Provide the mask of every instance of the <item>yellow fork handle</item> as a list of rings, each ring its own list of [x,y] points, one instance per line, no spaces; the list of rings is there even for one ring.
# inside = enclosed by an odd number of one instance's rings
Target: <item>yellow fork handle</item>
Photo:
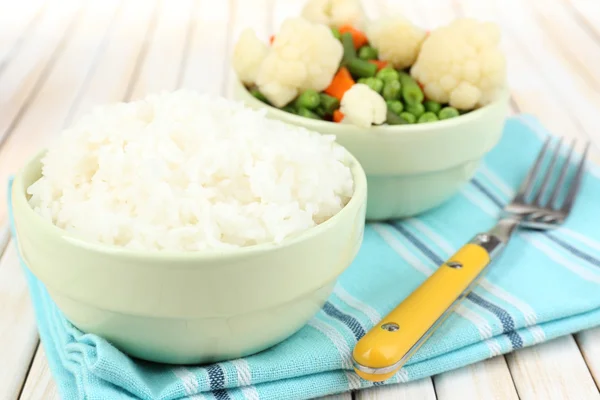
[[[354,349],[353,355],[356,373],[364,379],[372,381],[384,381],[393,376],[430,336],[463,298],[468,294],[491,259],[487,250],[479,244],[470,243],[463,247],[447,261],[419,287],[362,338],[358,342]]]

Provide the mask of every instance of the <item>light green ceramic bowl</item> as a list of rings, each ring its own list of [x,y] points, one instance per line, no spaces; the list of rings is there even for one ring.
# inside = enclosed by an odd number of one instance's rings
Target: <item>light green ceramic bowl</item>
[[[500,138],[508,110],[509,94],[505,89],[495,102],[456,118],[432,123],[397,126],[382,126],[366,129],[347,124],[338,124],[326,121],[313,120],[288,113],[262,103],[250,94],[241,83],[236,82],[235,97],[255,109],[266,109],[268,117],[305,127],[322,133],[335,135],[337,141],[353,154],[362,165],[367,175],[368,184],[367,219],[374,220],[409,217],[438,206],[454,194],[472,178],[483,156],[496,145]]]
[[[30,161],[15,178],[12,195],[19,248],[25,262],[31,270],[46,286],[50,295],[69,320],[82,331],[98,334],[132,356],[151,361],[182,364],[215,362],[252,354],[272,346],[298,331],[322,306],[331,292],[337,278],[352,262],[362,242],[366,205],[366,177],[358,162],[348,154],[355,183],[355,195],[340,212],[327,221],[278,244],[257,245],[232,251],[192,253],[159,252],[149,253],[90,243],[54,226],[34,212],[27,202],[26,188],[41,176],[41,153]]]

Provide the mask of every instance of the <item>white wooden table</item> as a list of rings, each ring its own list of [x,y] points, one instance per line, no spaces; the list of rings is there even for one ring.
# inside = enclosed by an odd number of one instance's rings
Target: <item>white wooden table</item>
[[[295,15],[302,5],[301,0],[110,0],[94,1],[64,0],[0,0],[0,183],[2,200],[6,198],[4,182],[23,162],[76,117],[96,104],[137,98],[147,93],[184,86],[216,94],[230,94],[232,74],[228,62],[233,43],[242,28],[252,25],[265,40],[287,16]],[[600,0],[499,0],[493,1],[475,0],[381,1],[369,0],[363,2],[369,16],[376,16],[390,10],[400,10],[417,23],[430,28],[462,15],[495,20],[504,30],[504,48],[509,58],[509,81],[512,92],[512,111],[533,113],[556,133],[600,142]],[[600,399],[600,329],[593,329],[413,383],[375,388],[353,394],[355,399]],[[25,282],[12,246],[8,244],[7,211],[4,200],[0,206],[0,399],[57,399],[58,395],[39,340]],[[599,160],[596,146],[592,159]],[[336,398],[352,399],[350,393]]]

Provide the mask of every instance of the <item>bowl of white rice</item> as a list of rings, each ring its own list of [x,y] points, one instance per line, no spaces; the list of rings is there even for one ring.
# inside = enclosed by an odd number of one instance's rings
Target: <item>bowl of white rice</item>
[[[182,364],[215,362],[249,355],[271,347],[299,330],[324,304],[340,274],[351,264],[361,245],[364,228],[367,186],[365,174],[358,162],[330,137],[265,117],[264,112],[252,110],[238,103],[185,90],[153,95],[137,101],[98,107],[62,132],[58,140],[27,163],[15,178],[11,195],[20,254],[28,267],[43,283],[64,315],[80,330],[102,336],[118,348],[135,357],[151,361]]]

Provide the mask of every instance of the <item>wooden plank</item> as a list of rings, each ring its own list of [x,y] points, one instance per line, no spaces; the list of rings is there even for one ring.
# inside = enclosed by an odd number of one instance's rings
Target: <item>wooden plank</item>
[[[167,2],[161,1],[158,13],[159,18],[155,29],[150,39],[151,43],[145,61],[132,89],[131,93],[127,95],[127,99],[135,100],[152,93],[174,90],[177,86],[181,67],[181,63],[184,56],[186,37],[189,31],[194,0],[181,0],[176,2]]]
[[[435,376],[433,379],[435,390],[438,400],[478,400],[480,399],[515,400],[519,399],[504,357],[499,356],[488,360],[462,368]]]
[[[229,3],[225,1],[217,2],[210,0],[197,0],[191,27],[189,51],[187,58],[183,64],[182,75],[178,86],[193,89],[205,93],[216,95],[224,93],[225,76],[229,66],[225,64],[228,47],[229,16],[230,12]]]
[[[575,339],[583,356],[589,371],[594,379],[597,387],[600,389],[600,327],[588,330],[579,333],[575,335]]]
[[[588,133],[584,128],[580,116],[565,110],[565,103],[569,102],[577,104],[582,103],[584,97],[576,96],[568,101],[569,97],[561,97],[552,87],[552,81],[563,78],[558,76],[546,76],[542,72],[548,64],[555,65],[559,55],[547,53],[543,55],[532,56],[529,45],[523,42],[523,37],[530,38],[526,32],[517,32],[515,26],[510,17],[510,9],[504,13],[498,9],[503,7],[490,2],[482,2],[475,0],[461,0],[456,3],[460,9],[461,14],[498,23],[503,31],[502,48],[506,55],[507,61],[508,82],[516,104],[521,112],[535,115],[550,130],[555,134],[582,139],[587,139]],[[600,162],[600,153],[592,150],[589,158],[596,162]],[[512,13],[519,13],[513,4]],[[535,20],[530,23],[535,24]]]
[[[600,42],[600,2],[585,0],[567,0],[568,7],[567,7],[573,18],[577,21],[579,25],[586,30],[589,35],[595,39],[596,43]]]
[[[88,78],[88,73],[97,61],[98,52],[104,38],[109,32],[109,27],[115,16],[121,0],[109,0],[102,2],[93,2],[86,8],[77,22],[70,38],[65,44],[64,51],[34,99],[31,99],[26,112],[12,131],[9,137],[0,149],[0,182],[6,182],[9,175],[17,171],[26,160],[46,145],[50,139],[60,132],[71,107],[78,98],[80,89]],[[7,211],[5,205],[0,204],[0,226],[5,226],[7,219]],[[1,190],[2,196],[6,197],[6,188],[3,183]]]
[[[45,10],[48,3],[43,0],[31,0],[26,2],[4,2],[0,3],[0,75],[10,60],[15,57],[20,50],[25,41],[29,39],[32,31],[39,22],[40,18]]]
[[[342,393],[344,394],[332,395],[321,398],[321,400],[352,400],[352,394],[350,393]]]
[[[35,96],[46,79],[56,60],[60,55],[77,21],[77,16],[81,6],[75,7],[70,3],[65,1],[51,7],[31,34],[31,38],[20,52],[7,65],[0,77],[0,124],[0,144],[6,139],[31,101]]]
[[[436,395],[433,384],[430,378],[426,378],[420,380],[407,383],[381,386],[365,389],[355,393],[355,400],[436,400]]]
[[[8,173],[19,167],[18,161],[24,159],[27,151],[35,151],[26,143],[31,143],[33,132],[39,132],[37,137],[52,134],[51,127],[60,124],[62,115],[68,108],[66,101],[70,101],[77,91],[77,87],[84,75],[86,69],[80,67],[87,65],[114,15],[118,2],[113,1],[104,3],[101,9],[94,5],[87,9],[73,29],[76,39],[65,42],[64,57],[57,61],[56,68],[50,73],[49,78],[30,108],[0,152],[0,160],[2,172],[2,181],[6,182]],[[10,246],[0,262],[0,327],[0,359],[2,363],[0,367],[0,399],[11,399],[17,397],[26,374],[37,343],[37,335],[33,313],[30,306],[24,277],[20,269],[14,248]],[[4,205],[1,212],[3,227],[6,221],[6,210]],[[74,71],[70,67],[65,73],[65,65],[76,65],[79,71]],[[57,84],[65,101],[56,97]],[[22,159],[14,158],[15,154],[22,155]],[[80,38],[86,38],[85,44]],[[2,189],[5,194],[4,184]]]
[[[269,16],[267,16],[270,20],[267,25],[268,30],[268,34],[276,34],[279,30],[282,24],[286,19],[296,17],[300,15],[305,2],[301,0],[274,0],[272,3],[272,9]],[[372,0],[371,3],[375,3]]]
[[[533,17],[561,55],[564,62],[565,68],[569,69],[570,75],[579,75],[597,91],[600,86],[600,79],[594,66],[600,65],[600,48],[594,38],[589,36],[574,15],[568,12],[568,5],[562,0],[538,0],[526,3],[530,9]],[[560,30],[556,30],[556,26],[561,26]]]
[[[164,54],[165,50],[170,44],[166,41],[150,42],[148,51],[149,57],[138,61],[138,48],[142,46],[144,42],[143,38],[147,33],[151,15],[152,5],[144,10],[128,4],[128,8],[123,11],[123,17],[116,29],[113,38],[99,64],[94,75],[87,86],[87,91],[83,96],[83,106],[77,108],[75,117],[95,104],[111,101],[119,100],[125,96],[126,89],[134,71],[136,62],[140,61],[152,64],[157,62],[158,54]],[[41,393],[56,393],[55,385],[46,366],[46,361],[43,355],[38,354],[32,367],[31,381],[24,390],[23,397],[40,398]],[[168,88],[174,85],[179,69],[178,64],[175,68],[170,68],[167,72],[150,68],[140,68],[146,80],[153,79],[157,82],[162,82],[164,88]],[[168,23],[163,22],[161,15],[156,26],[162,26],[162,30],[168,30],[176,24],[177,20],[172,14],[167,16]],[[139,94],[143,93],[143,85],[134,85],[134,90]],[[208,36],[204,40],[211,40]],[[134,56],[123,57],[130,54]],[[37,371],[42,371],[38,376]],[[176,40],[182,40],[181,36]],[[134,19],[137,23],[132,24]]]
[[[595,92],[591,86],[584,78],[570,72],[564,65],[568,62],[550,37],[548,30],[543,29],[527,10],[515,14],[514,10],[521,4],[512,0],[496,4],[495,9],[499,19],[503,22],[503,27],[509,34],[514,36],[514,43],[522,49],[521,56],[535,67],[535,75],[544,81],[547,88],[547,95],[556,101],[560,101],[560,112],[569,115],[575,124],[577,129],[574,133],[583,138],[589,138],[598,141],[594,136],[597,129],[596,117],[597,111],[600,107],[600,93]],[[525,42],[522,37],[529,37]]]
[[[123,9],[118,19],[106,48],[90,73],[90,77],[81,88],[78,94],[78,101],[74,102],[65,121],[66,126],[83,114],[89,112],[93,107],[103,104],[124,100],[131,82],[135,82],[135,78],[145,60],[145,50],[156,24],[158,13],[157,0],[125,0]]]
[[[60,398],[56,384],[54,381],[47,363],[44,347],[40,344],[37,350],[23,390],[19,399],[22,400],[60,400]]]
[[[28,370],[38,341],[33,310],[29,298],[25,278],[18,262],[15,247],[10,244],[0,262],[0,361],[0,399],[6,400],[17,399]]]
[[[589,400],[600,399],[600,395],[572,336],[566,336],[536,346],[527,348],[508,354],[506,358],[519,396],[522,400],[536,399],[577,400],[584,399]]]

